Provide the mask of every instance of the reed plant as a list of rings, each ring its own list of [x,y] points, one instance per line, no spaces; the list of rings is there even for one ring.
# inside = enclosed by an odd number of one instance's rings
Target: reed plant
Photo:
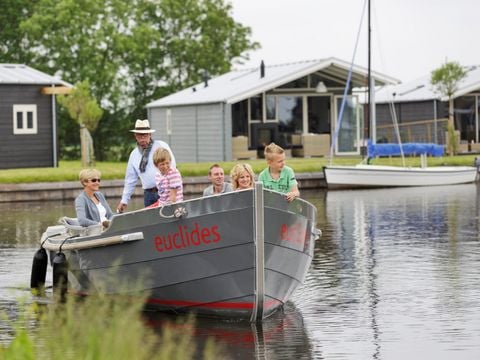
[[[161,333],[157,334],[153,328],[148,326],[142,315],[143,299],[128,297],[122,298],[99,294],[82,298],[67,295],[64,302],[57,302],[47,305],[31,305],[26,317],[16,322],[14,339],[7,345],[0,345],[0,360],[35,360],[39,359],[60,360],[78,360],[83,359],[100,360],[107,359],[130,360],[154,359],[167,360],[174,359],[187,360],[200,356],[196,352],[192,337],[195,319],[191,316],[173,323],[163,324]],[[202,359],[215,359],[221,357],[218,347],[209,339],[201,355]],[[31,326],[33,318],[35,325]]]

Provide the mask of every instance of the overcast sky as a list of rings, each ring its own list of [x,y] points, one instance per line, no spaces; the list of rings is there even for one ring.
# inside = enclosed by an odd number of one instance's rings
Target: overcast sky
[[[462,65],[480,65],[480,0],[371,0],[372,54],[372,69],[406,82],[428,74],[447,60],[457,61]],[[365,0],[230,0],[233,5],[233,16],[235,20],[252,28],[252,39],[260,43],[261,49],[250,53],[251,60],[237,68],[258,66],[263,58],[266,65],[270,65],[295,61],[336,57],[351,63]],[[367,14],[366,9],[359,43],[354,62],[358,65],[367,67]]]

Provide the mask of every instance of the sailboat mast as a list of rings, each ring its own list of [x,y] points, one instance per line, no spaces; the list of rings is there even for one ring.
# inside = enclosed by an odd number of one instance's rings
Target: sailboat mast
[[[372,112],[371,105],[371,0],[368,0],[368,32],[367,30],[368,36],[368,60],[367,89],[368,89],[367,94],[367,99],[368,109],[366,123],[366,134],[367,138],[371,138],[370,129],[371,116]]]

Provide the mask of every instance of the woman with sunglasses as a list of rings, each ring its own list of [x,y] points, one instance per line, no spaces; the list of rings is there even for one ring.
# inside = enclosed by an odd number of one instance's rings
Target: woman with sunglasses
[[[80,225],[85,227],[93,225],[102,224],[104,228],[108,227],[110,219],[112,218],[113,214],[104,196],[99,190],[101,173],[95,169],[84,169],[80,171],[79,176],[80,182],[84,189],[78,196],[75,201],[75,206],[77,218]]]

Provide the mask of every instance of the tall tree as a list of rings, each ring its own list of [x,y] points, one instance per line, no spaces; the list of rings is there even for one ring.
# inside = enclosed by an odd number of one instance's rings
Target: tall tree
[[[462,79],[466,76],[467,72],[458,62],[450,62],[446,61],[441,67],[432,71],[430,82],[434,87],[435,91],[448,98],[449,106],[449,112],[447,129],[449,153],[452,155],[456,154],[458,146],[458,139],[455,131],[454,118],[453,96],[458,89],[458,85]]]
[[[38,0],[29,18],[23,21],[19,27],[30,47],[30,65],[48,73],[60,72],[63,79],[73,83],[88,80],[91,86],[91,92],[105,111],[103,125],[95,131],[96,147],[101,159],[105,153],[105,149],[115,144],[131,144],[128,129],[135,118],[146,117],[145,105],[150,101],[200,81],[204,70],[213,75],[229,71],[232,61],[240,62],[248,57],[246,51],[258,48],[258,44],[249,40],[251,30],[234,21],[231,16],[232,6],[223,0]]]

